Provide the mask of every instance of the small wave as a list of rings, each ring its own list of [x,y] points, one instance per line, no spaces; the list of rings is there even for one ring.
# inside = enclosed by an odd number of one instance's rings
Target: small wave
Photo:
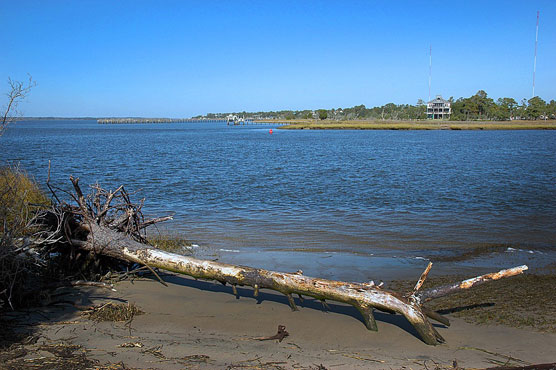
[[[415,259],[428,261],[430,259],[423,257],[419,256],[417,256],[415,257],[413,258]]]
[[[530,254],[536,254],[534,253],[540,254],[544,254],[543,252],[535,250],[519,249],[508,247],[506,250],[506,252],[511,252],[509,253],[518,252],[524,252]]]
[[[231,249],[221,249],[223,248],[219,249],[219,251],[224,252],[237,253],[241,252],[239,250]]]

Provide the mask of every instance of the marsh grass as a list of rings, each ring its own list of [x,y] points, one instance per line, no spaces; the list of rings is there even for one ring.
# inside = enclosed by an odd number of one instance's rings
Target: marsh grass
[[[449,314],[475,324],[501,324],[506,326],[522,328],[526,327],[545,332],[556,333],[556,274],[525,274],[490,282],[467,290],[428,302],[424,305],[442,314]],[[429,277],[422,289],[426,289],[463,280],[470,276],[454,276]],[[388,284],[388,289],[406,293],[412,289],[415,282],[409,281],[395,281]]]
[[[279,127],[282,129],[316,129],[320,130],[327,129],[375,130],[549,130],[556,129],[556,120],[538,121],[451,121],[392,121],[370,120],[332,121],[323,122],[311,120],[295,120],[293,121],[279,121],[282,123],[286,122],[286,125]]]

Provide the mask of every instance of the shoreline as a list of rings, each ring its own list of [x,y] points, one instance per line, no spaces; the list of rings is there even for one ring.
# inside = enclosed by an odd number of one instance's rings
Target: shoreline
[[[277,129],[292,130],[416,130],[523,130],[556,130],[556,120],[524,120],[502,121],[460,121],[438,120],[346,120],[342,121],[305,119],[299,120],[269,119],[254,120],[247,126],[268,125],[275,125]],[[64,117],[23,117],[18,119],[19,122],[38,121],[99,121],[98,123],[142,124],[147,123],[182,123],[192,122],[201,124],[226,121],[222,119],[207,119],[201,120],[189,118],[112,118],[78,117],[74,118]]]
[[[119,274],[106,275],[103,282],[113,282],[116,291],[91,287],[62,287],[46,294],[41,306],[17,312],[9,312],[0,317],[4,330],[0,339],[0,369],[24,369],[39,368],[45,364],[61,370],[80,368],[111,369],[141,368],[158,369],[304,369],[308,370],[355,369],[445,369],[488,368],[502,365],[513,366],[555,362],[553,350],[556,344],[556,266],[553,262],[544,272],[532,269],[521,275],[492,282],[429,302],[425,306],[449,318],[451,325],[432,323],[447,342],[433,347],[425,344],[404,316],[375,312],[379,332],[368,331],[357,308],[330,300],[326,305],[314,298],[294,299],[300,310],[292,313],[286,296],[274,291],[262,289],[256,297],[254,288],[242,286],[235,291],[231,286],[160,271],[165,287],[147,271],[136,276],[132,274],[119,282]],[[466,265],[464,261],[492,259],[492,246],[445,257],[431,271],[422,289],[426,289],[474,277],[491,268],[479,265]],[[403,294],[411,291],[423,268],[416,263],[414,271],[403,264],[382,267],[402,281],[384,277],[384,289]],[[112,315],[105,321],[94,320],[85,314],[107,305],[132,305],[138,313],[120,321]],[[302,252],[283,251],[281,255],[291,254],[290,259],[277,264],[280,259],[259,255],[258,260],[267,260],[275,271],[295,271],[295,263],[308,259],[320,259],[321,250],[302,257]],[[156,239],[161,246],[176,251],[191,243],[183,238],[161,238]],[[272,337],[282,324],[288,333],[283,341],[259,339]],[[349,267],[336,254],[325,259],[340,269]],[[523,258],[529,254],[503,251],[502,256]],[[377,273],[370,265],[366,264],[366,273]],[[365,281],[369,276],[362,274],[357,281]],[[318,263],[320,272],[330,268]],[[234,263],[224,257],[221,262]]]
[[[513,328],[498,324],[476,325],[448,313],[452,326],[434,325],[446,339],[446,343],[438,346],[428,346],[421,341],[400,315],[376,313],[379,332],[368,331],[354,308],[330,301],[328,310],[317,300],[307,298],[300,304],[300,311],[292,313],[284,296],[263,290],[255,299],[251,288],[238,288],[239,298],[234,297],[230,287],[171,274],[163,274],[168,287],[163,286],[155,280],[142,278],[120,282],[115,286],[117,292],[88,288],[70,289],[64,297],[66,304],[45,307],[39,312],[32,310],[21,316],[32,327],[35,344],[21,346],[27,351],[27,362],[40,354],[43,362],[50,357],[43,350],[33,353],[31,349],[47,345],[77,346],[88,358],[102,364],[125,364],[126,368],[174,369],[178,368],[209,369],[381,369],[411,367],[415,369],[451,369],[455,360],[459,368],[485,368],[500,365],[521,365],[554,362],[553,349],[556,345],[556,334],[539,332],[528,328]],[[84,305],[98,305],[110,302],[131,302],[145,313],[135,316],[131,322],[96,322],[85,318],[71,301]],[[278,325],[284,325],[289,334],[282,342],[275,340],[260,341],[256,338],[275,335]]]
[[[556,120],[550,120],[544,121],[540,120],[534,121],[525,120],[503,121],[445,121],[441,120],[435,121],[430,120],[426,121],[408,121],[404,120],[392,121],[370,120],[328,121],[304,120],[261,120],[260,122],[268,123],[285,124],[278,129],[294,130],[297,129],[322,130],[556,130]]]
[[[277,248],[273,247],[263,248],[235,245],[231,246],[219,243],[209,243],[190,240],[179,234],[162,234],[151,239],[153,244],[166,251],[203,259],[276,271],[291,271],[302,270],[306,276],[337,280],[363,282],[372,280],[377,281],[388,281],[404,279],[417,279],[429,262],[433,262],[432,270],[435,275],[468,274],[470,278],[474,274],[489,273],[504,268],[527,264],[532,273],[543,274],[552,272],[552,267],[556,265],[556,253],[551,246],[523,246],[500,243],[482,243],[468,247],[449,247],[433,249],[421,248],[413,249],[378,247],[359,250],[336,248],[289,247]]]

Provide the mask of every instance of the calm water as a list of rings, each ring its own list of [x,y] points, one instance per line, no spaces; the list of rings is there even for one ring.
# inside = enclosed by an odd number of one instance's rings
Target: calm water
[[[153,216],[173,212],[176,219],[165,227],[185,233],[195,243],[220,249],[221,260],[292,269],[292,261],[308,270],[333,275],[336,269],[361,269],[376,262],[413,265],[412,258],[488,244],[505,244],[523,254],[540,253],[544,262],[556,252],[556,131],[296,131],[276,130],[269,135],[269,126],[228,127],[224,124],[187,123],[140,125],[99,125],[92,121],[37,121],[16,123],[0,140],[0,161],[18,162],[41,183],[46,179],[49,159],[52,163],[52,179],[55,184],[69,189],[69,174],[80,177],[82,184],[98,183],[113,188],[122,184],[146,197],[146,211]],[[418,260],[419,269],[424,262]]]

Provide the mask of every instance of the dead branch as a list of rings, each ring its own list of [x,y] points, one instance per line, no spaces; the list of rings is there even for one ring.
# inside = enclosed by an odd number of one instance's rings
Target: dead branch
[[[18,112],[17,108],[20,102],[24,100],[31,90],[32,88],[36,86],[36,82],[33,81],[31,76],[29,75],[28,83],[26,85],[22,82],[13,80],[10,78],[8,78],[8,83],[10,86],[10,90],[7,94],[8,100],[4,112],[0,118],[0,137],[4,131],[11,122],[13,122],[20,113]]]
[[[277,332],[275,335],[267,337],[261,337],[253,338],[253,339],[261,341],[272,340],[278,339],[280,343],[285,337],[289,336],[289,334],[285,329],[287,328],[283,325],[279,325],[278,328]]]
[[[529,268],[525,265],[516,267],[493,273],[491,273],[465,280],[461,282],[442,286],[430,289],[416,294],[416,296],[422,303],[447,295],[479,285],[483,284],[487,282],[497,280],[503,278],[517,275],[522,273]]]
[[[114,288],[113,284],[110,284],[102,282],[88,281],[80,280],[77,280],[73,281],[69,281],[61,282],[53,284],[46,286],[49,288],[74,287],[79,286],[87,286],[101,288],[110,290],[116,292]]]

